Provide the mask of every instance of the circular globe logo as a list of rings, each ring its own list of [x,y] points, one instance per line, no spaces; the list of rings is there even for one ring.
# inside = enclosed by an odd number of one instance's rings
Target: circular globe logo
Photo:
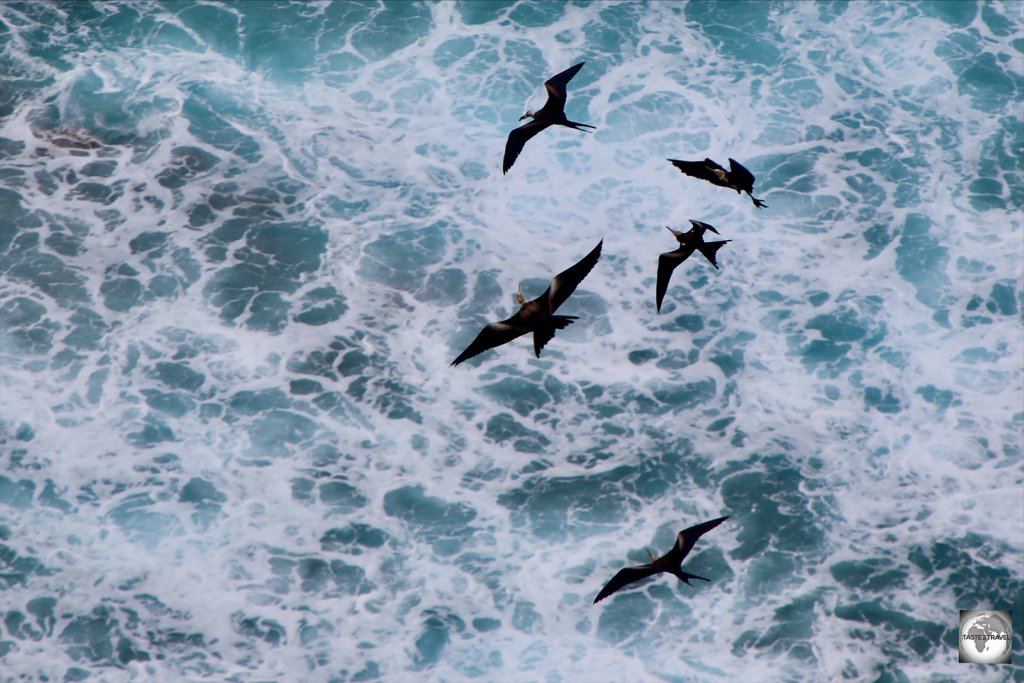
[[[1012,633],[1010,612],[995,611],[961,610],[961,617],[959,637],[960,662],[992,664],[997,663],[1009,663]]]

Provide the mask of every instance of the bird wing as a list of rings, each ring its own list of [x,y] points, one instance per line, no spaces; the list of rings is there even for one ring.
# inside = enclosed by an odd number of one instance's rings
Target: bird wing
[[[673,561],[681,562],[685,558],[699,538],[704,534],[717,526],[730,517],[725,516],[696,525],[683,530],[678,533],[676,543],[671,552],[673,555],[678,555],[678,559],[673,558]]]
[[[503,162],[503,174],[507,173],[514,163],[521,152],[527,141],[543,130],[551,124],[535,119],[513,130],[509,134],[506,145]]]
[[[603,242],[603,238],[592,251],[571,267],[555,276],[545,293],[540,298],[548,302],[548,313],[554,313],[561,304],[565,302],[581,282],[589,273],[600,258]]]
[[[452,362],[450,366],[455,366],[485,351],[507,343],[529,332],[514,324],[518,317],[518,312],[516,316],[504,321],[490,323],[484,327],[471,344]]]
[[[667,159],[677,168],[686,175],[718,184],[721,182],[718,176],[714,173],[714,169],[717,168],[723,171],[725,170],[715,162],[709,159],[702,161],[691,161]]]
[[[585,62],[581,62],[552,77],[545,82],[545,87],[549,95],[549,97],[542,111],[547,110],[554,102],[558,108],[564,111],[564,107],[567,99],[566,87],[568,83],[579,71],[584,66]]]
[[[716,234],[720,234],[715,227],[711,225],[704,222],[692,219],[688,219],[691,224],[695,228],[701,229],[702,232],[709,230]]]
[[[742,190],[747,191],[751,191],[756,177],[745,167],[734,159],[729,158],[730,168],[730,178],[735,185]]]
[[[723,246],[732,240],[723,240],[725,241],[704,242],[696,247],[717,270],[718,268],[716,257],[717,251]]]
[[[628,584],[639,581],[662,571],[663,570],[651,564],[623,568],[603,587],[594,600],[594,604],[611,595]]]
[[[694,248],[690,246],[683,246],[673,251],[664,253],[659,256],[656,291],[656,301],[658,313],[660,308],[668,287],[671,276],[675,268],[687,259],[693,253]]]

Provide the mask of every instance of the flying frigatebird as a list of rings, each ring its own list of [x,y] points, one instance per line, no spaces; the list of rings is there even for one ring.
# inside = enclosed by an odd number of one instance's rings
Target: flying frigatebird
[[[603,243],[602,239],[593,250],[577,263],[554,277],[546,291],[536,299],[527,302],[520,287],[516,294],[516,298],[521,307],[519,311],[508,319],[487,324],[473,341],[450,365],[455,366],[487,350],[502,345],[528,333],[533,332],[535,356],[539,358],[541,350],[553,337],[557,329],[563,329],[576,320],[578,316],[555,315],[555,311],[563,304],[592,269],[600,257]]]
[[[528,140],[551,125],[560,125],[587,132],[584,128],[597,128],[592,125],[571,121],[565,116],[566,92],[566,85],[586,63],[581,62],[554,76],[544,83],[549,96],[544,106],[536,112],[528,110],[519,120],[531,118],[531,121],[511,131],[507,140],[503,162],[503,174],[507,173],[514,163]]]
[[[673,251],[662,253],[659,258],[657,275],[656,296],[657,309],[659,313],[661,305],[668,287],[671,276],[675,268],[682,263],[696,250],[703,254],[712,265],[717,269],[716,254],[720,248],[733,240],[705,242],[703,236],[707,230],[719,234],[716,228],[704,222],[688,219],[693,227],[688,231],[684,232],[678,231],[666,226],[678,240],[680,247]]]
[[[726,520],[728,515],[690,527],[679,532],[674,546],[664,557],[656,557],[648,551],[652,561],[648,564],[621,569],[603,588],[594,599],[595,604],[629,584],[661,572],[670,573],[689,585],[689,579],[711,580],[685,572],[681,568],[681,563],[701,536]]]
[[[687,175],[708,181],[716,185],[736,190],[738,194],[745,191],[750,197],[757,208],[767,208],[766,204],[752,195],[755,177],[748,169],[734,159],[729,157],[730,171],[727,171],[721,166],[710,158],[706,158],[702,161],[691,161],[667,159],[682,172]]]

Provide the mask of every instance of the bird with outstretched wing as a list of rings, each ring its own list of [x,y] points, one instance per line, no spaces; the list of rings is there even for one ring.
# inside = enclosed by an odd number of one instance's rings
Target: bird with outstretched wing
[[[700,537],[729,518],[725,516],[684,529],[677,534],[676,543],[668,553],[660,558],[651,555],[651,563],[622,569],[604,586],[594,599],[594,604],[606,598],[627,585],[659,573],[670,573],[689,585],[689,579],[697,579],[710,582],[709,579],[691,574],[682,570],[680,565]]]
[[[485,351],[507,343],[530,332],[534,334],[535,355],[539,358],[541,350],[553,337],[556,331],[566,327],[579,317],[573,316],[554,315],[556,311],[570,296],[599,260],[603,243],[602,239],[594,249],[577,263],[555,276],[543,294],[531,301],[527,301],[520,290],[515,294],[521,309],[508,319],[490,323],[483,328],[474,340],[450,365],[455,366]]]
[[[567,98],[566,85],[586,63],[581,62],[546,80],[545,85],[548,95],[545,105],[539,110],[535,112],[528,110],[519,120],[531,117],[531,121],[511,131],[506,142],[503,163],[503,174],[506,174],[515,162],[527,142],[538,133],[552,125],[561,125],[586,132],[585,128],[596,128],[592,125],[571,121],[567,118],[564,110]]]

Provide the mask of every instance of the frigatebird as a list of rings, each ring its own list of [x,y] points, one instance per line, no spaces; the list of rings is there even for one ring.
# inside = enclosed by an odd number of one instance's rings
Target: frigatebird
[[[519,120],[532,117],[531,121],[511,131],[507,140],[503,163],[503,174],[507,173],[514,163],[528,140],[551,125],[560,125],[587,132],[585,128],[597,128],[591,125],[568,120],[564,110],[567,98],[566,85],[586,63],[581,62],[554,76],[544,83],[549,96],[544,106],[536,112],[528,110]]]
[[[684,232],[678,231],[666,226],[673,234],[681,245],[678,249],[659,255],[656,291],[656,299],[657,309],[659,313],[672,274],[675,268],[683,262],[696,250],[703,254],[712,265],[717,269],[716,254],[720,248],[733,240],[705,242],[703,237],[707,229],[719,235],[716,228],[704,222],[688,219],[693,227],[688,231]]]
[[[667,159],[682,172],[687,175],[705,180],[719,186],[735,189],[738,193],[745,192],[750,196],[756,208],[767,208],[766,204],[752,195],[755,177],[748,169],[738,162],[731,158],[728,159],[731,171],[727,171],[721,166],[710,158],[706,158],[702,161],[690,161]]]
[[[555,315],[555,311],[563,304],[592,269],[600,257],[603,243],[602,239],[593,250],[577,263],[554,277],[546,291],[536,299],[527,302],[520,287],[515,297],[521,308],[517,313],[508,319],[487,324],[473,341],[450,365],[455,366],[487,350],[502,345],[528,333],[533,332],[535,356],[539,358],[541,350],[554,336],[556,330],[563,329],[579,318],[578,316]]]
[[[664,557],[656,557],[648,551],[652,561],[648,564],[621,569],[603,588],[594,599],[594,604],[611,595],[628,584],[641,580],[661,572],[669,573],[691,586],[688,579],[711,580],[685,572],[681,568],[681,563],[701,536],[730,517],[726,516],[696,525],[679,532],[674,546]]]

